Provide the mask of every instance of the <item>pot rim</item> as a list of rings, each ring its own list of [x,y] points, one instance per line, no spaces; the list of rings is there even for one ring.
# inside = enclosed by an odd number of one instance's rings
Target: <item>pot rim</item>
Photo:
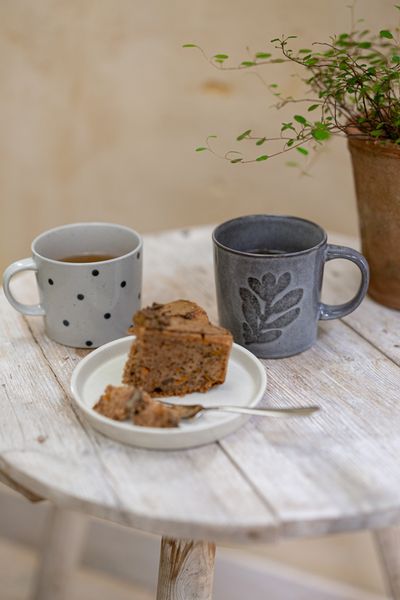
[[[376,140],[369,137],[362,137],[362,134],[355,133],[358,131],[354,126],[348,128],[346,133],[349,150],[352,151],[356,149],[365,153],[391,156],[393,158],[400,158],[400,146],[389,140]]]

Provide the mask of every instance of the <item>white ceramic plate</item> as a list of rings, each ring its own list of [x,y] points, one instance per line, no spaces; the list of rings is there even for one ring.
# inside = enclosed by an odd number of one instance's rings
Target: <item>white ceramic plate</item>
[[[125,362],[134,337],[130,336],[105,344],[84,358],[75,368],[72,375],[71,388],[74,401],[90,424],[101,433],[119,442],[145,448],[160,449],[177,449],[193,447],[216,441],[237,429],[248,420],[250,416],[210,411],[192,420],[181,422],[178,428],[155,428],[136,426],[132,423],[115,421],[101,415],[92,409],[108,384],[120,385]],[[194,393],[181,397],[169,397],[164,400],[185,404],[199,403],[206,405],[227,404],[253,407],[257,405],[265,392],[266,384],[266,373],[260,361],[252,353],[240,346],[234,343],[229,361],[227,376],[224,384],[216,386],[205,393]]]

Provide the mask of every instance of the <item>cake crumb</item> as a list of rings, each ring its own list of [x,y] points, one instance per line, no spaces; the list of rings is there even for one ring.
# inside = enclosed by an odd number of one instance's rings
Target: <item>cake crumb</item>
[[[129,415],[128,406],[128,402],[136,389],[132,386],[119,386],[107,385],[107,386],[103,394],[93,408],[100,414],[114,420],[122,421],[128,419]]]
[[[154,400],[144,391],[134,386],[118,386],[108,385],[99,400],[94,406],[93,409],[100,414],[108,418],[119,421],[131,420],[135,425],[147,427],[156,427],[163,428],[178,427],[180,420],[179,413],[177,409],[162,404]]]
[[[132,421],[133,419],[134,424],[142,426],[166,428],[179,426],[180,418],[178,410],[155,401],[147,394],[143,392],[141,399],[136,402],[133,412]]]

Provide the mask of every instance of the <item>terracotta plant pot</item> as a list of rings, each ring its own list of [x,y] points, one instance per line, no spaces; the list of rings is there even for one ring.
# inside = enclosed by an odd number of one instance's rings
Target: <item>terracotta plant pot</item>
[[[362,243],[362,251],[369,263],[371,272],[370,284],[368,293],[373,299],[382,304],[392,308],[400,309],[400,147],[393,144],[386,144],[348,136],[348,145],[351,153],[355,183]]]

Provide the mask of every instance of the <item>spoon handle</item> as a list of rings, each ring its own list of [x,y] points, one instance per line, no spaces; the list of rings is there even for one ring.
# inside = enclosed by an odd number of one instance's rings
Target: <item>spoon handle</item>
[[[217,410],[226,412],[247,414],[261,416],[265,416],[277,418],[283,418],[295,416],[307,416],[319,410],[319,406],[310,406],[290,408],[259,408],[243,407],[224,405],[216,406],[203,407],[203,410],[209,411],[210,410]]]

